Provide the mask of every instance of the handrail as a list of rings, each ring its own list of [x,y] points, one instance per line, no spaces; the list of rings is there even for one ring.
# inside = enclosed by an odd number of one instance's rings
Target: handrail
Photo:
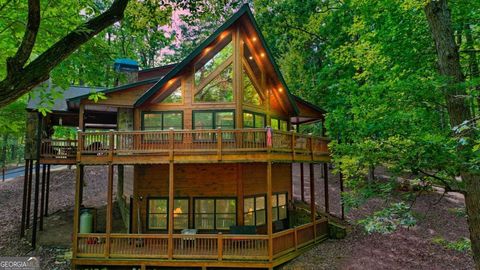
[[[292,160],[298,154],[317,155],[329,154],[328,147],[329,140],[324,137],[274,130],[269,132],[265,129],[246,128],[248,129],[219,129],[185,130],[135,131],[83,132],[79,132],[79,154],[92,154],[109,156],[129,154],[168,153],[173,158],[174,153],[197,152],[216,154],[219,161],[225,153],[240,152],[275,152],[292,153]]]
[[[169,243],[169,234],[135,234],[113,233],[107,238],[105,233],[78,233],[77,256],[82,257],[102,257],[143,258],[168,258],[168,250],[172,250],[173,259],[193,259],[228,260],[245,259],[259,261],[268,261],[269,235],[217,234],[172,234],[173,241]],[[327,223],[328,219],[322,218],[306,224],[272,234],[273,243],[274,259],[306,245],[325,235],[326,231],[316,232],[311,228],[321,223]],[[104,251],[108,241],[110,241],[111,250],[107,255]]]

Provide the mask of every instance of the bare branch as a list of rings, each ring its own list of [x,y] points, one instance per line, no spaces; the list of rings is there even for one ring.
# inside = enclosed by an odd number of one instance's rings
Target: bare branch
[[[29,0],[28,9],[28,20],[24,35],[20,46],[14,56],[7,59],[7,77],[11,77],[13,73],[20,71],[29,58],[33,49],[40,24],[40,0]]]
[[[125,9],[130,0],[115,0],[108,10],[96,17],[82,24],[61,39],[22,69],[15,70],[11,70],[3,81],[0,81],[0,107],[4,106],[12,102],[24,94],[28,92],[34,87],[43,81],[49,78],[50,71],[81,46],[103,30],[109,26],[123,18]],[[39,1],[37,0],[29,0],[32,1]]]

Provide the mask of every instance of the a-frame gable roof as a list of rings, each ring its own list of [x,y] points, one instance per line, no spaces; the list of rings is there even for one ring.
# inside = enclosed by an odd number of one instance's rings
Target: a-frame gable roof
[[[245,4],[213,33],[204,41],[182,61],[179,63],[169,72],[141,96],[139,98],[134,104],[135,107],[141,106],[146,102],[170,80],[180,73],[185,68],[206,48],[219,37],[220,34],[238,21],[245,15],[248,20],[252,25],[257,33],[262,46],[266,50],[266,55],[271,63],[276,74],[286,92],[286,98],[289,105],[292,109],[295,115],[299,112],[295,102],[274,59],[257,24],[249,7],[248,4]]]

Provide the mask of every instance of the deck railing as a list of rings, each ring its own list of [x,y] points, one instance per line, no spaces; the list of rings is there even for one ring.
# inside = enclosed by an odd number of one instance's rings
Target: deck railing
[[[328,139],[309,135],[265,129],[244,129],[226,130],[219,129],[215,130],[178,130],[156,131],[121,131],[99,132],[79,132],[80,154],[110,155],[187,153],[200,152],[221,155],[225,153],[240,152],[257,152],[261,151],[284,152],[295,154],[328,154]]]
[[[172,234],[172,248],[169,247],[169,234],[109,234],[77,234],[77,240],[76,256],[80,258],[159,258],[186,259],[232,260],[269,261],[269,235],[232,235],[218,233],[220,234],[198,234],[194,235]],[[279,232],[272,235],[272,260],[314,242],[327,236],[328,221],[324,218],[301,226]]]
[[[41,150],[40,154],[42,158],[62,158],[66,159],[71,158],[76,158],[77,150],[77,140],[70,140],[48,139],[43,139],[41,143]]]

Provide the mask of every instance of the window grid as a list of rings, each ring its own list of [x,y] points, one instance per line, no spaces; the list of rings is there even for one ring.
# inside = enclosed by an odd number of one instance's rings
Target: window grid
[[[168,230],[169,208],[169,203],[168,198],[162,197],[150,197],[147,201],[147,230]],[[175,230],[188,228],[189,220],[188,221],[189,213],[189,198],[174,198],[174,228]],[[165,210],[161,211],[157,211],[152,209],[155,204],[160,204],[165,206]],[[161,222],[161,225],[154,225],[155,221],[157,222]],[[182,206],[179,204],[183,204],[185,210],[181,210]],[[180,208],[181,212],[177,209]]]
[[[236,214],[236,198],[194,198],[195,211],[194,212],[194,228],[204,230],[229,230],[230,226],[234,226],[237,225]],[[221,213],[218,209],[218,201],[226,201],[228,204],[232,202],[234,203],[233,212],[226,211]],[[214,211],[207,211],[201,212],[199,206],[201,201],[210,201]],[[227,223],[230,221],[232,223]]]

